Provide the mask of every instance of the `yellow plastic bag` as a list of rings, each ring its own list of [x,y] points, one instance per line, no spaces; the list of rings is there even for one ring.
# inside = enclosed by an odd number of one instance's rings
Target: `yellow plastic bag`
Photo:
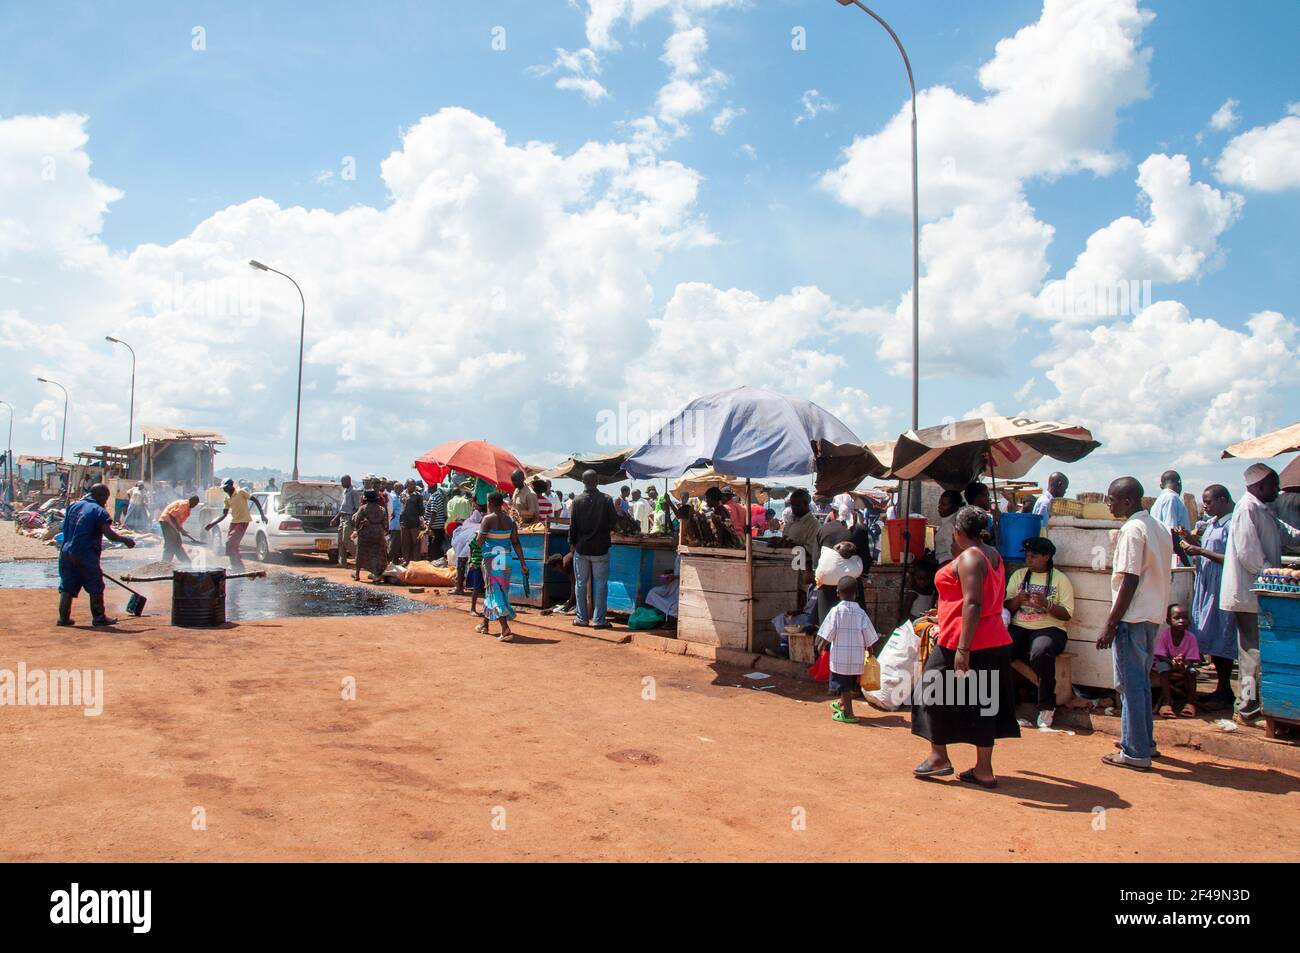
[[[878,691],[881,686],[881,671],[879,663],[868,651],[865,656],[864,665],[864,670],[860,678],[860,686],[863,691]]]

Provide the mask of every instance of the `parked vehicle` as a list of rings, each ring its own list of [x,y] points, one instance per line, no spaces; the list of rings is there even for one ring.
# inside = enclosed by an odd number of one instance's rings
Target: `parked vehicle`
[[[289,553],[327,553],[331,561],[337,561],[337,517],[343,489],[336,483],[309,481],[286,481],[278,491],[253,493],[252,498],[261,504],[263,515],[259,514],[256,506],[251,506],[252,521],[241,543],[241,552],[254,552],[259,560],[266,562],[274,556]],[[215,553],[223,553],[227,522],[211,530],[211,542]],[[221,514],[218,508],[210,520]]]

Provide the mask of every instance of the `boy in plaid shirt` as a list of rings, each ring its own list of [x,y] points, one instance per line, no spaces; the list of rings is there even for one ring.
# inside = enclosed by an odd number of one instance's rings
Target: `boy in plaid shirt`
[[[837,593],[840,600],[829,612],[819,628],[818,639],[830,646],[830,687],[832,692],[840,694],[840,701],[831,703],[832,718],[840,723],[857,724],[852,705],[854,696],[858,694],[860,678],[865,666],[865,652],[880,638],[868,616],[856,600],[858,579],[845,575],[837,583]]]

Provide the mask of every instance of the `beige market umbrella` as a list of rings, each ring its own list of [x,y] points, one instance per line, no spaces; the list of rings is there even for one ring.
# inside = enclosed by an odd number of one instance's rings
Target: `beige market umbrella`
[[[1058,422],[992,416],[952,422],[902,434],[894,444],[890,475],[901,480],[929,478],[948,488],[959,489],[986,473],[997,479],[1015,479],[1023,476],[1044,456],[1064,462],[1075,462],[1100,446],[1089,430],[1081,426]]]
[[[1246,458],[1264,458],[1273,457],[1283,453],[1300,450],[1300,422],[1288,427],[1232,445],[1222,451],[1221,458],[1237,457]]]

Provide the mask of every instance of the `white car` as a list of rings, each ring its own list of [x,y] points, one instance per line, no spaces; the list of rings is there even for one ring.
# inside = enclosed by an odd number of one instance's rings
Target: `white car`
[[[259,560],[265,562],[277,554],[314,552],[328,555],[331,561],[337,561],[337,516],[343,493],[342,487],[334,483],[310,481],[286,481],[278,491],[252,493],[252,499],[260,503],[264,516],[250,503],[252,521],[241,543],[241,551],[255,552]],[[221,523],[211,531],[211,542],[216,553],[222,554],[228,523]]]

